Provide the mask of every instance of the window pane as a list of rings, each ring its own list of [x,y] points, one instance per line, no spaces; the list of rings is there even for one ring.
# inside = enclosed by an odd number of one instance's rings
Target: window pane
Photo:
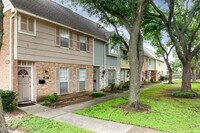
[[[29,30],[30,32],[34,32],[34,20],[33,19],[29,19]]]
[[[111,45],[111,54],[118,54],[118,46],[117,46],[112,47]]]
[[[27,24],[23,23],[21,23],[21,30],[23,31],[27,31]]]
[[[80,69],[79,74],[79,81],[86,81],[86,69]]]
[[[80,50],[82,51],[86,51],[86,43],[81,43],[80,41]]]
[[[79,88],[80,86],[80,91],[84,91],[86,88],[86,82],[84,81],[80,81],[79,85],[80,84]]]
[[[60,92],[61,94],[69,92],[68,91],[68,82],[61,82],[60,85]]]
[[[66,38],[69,39],[69,33],[65,30],[60,30],[60,37]]]
[[[86,37],[82,36],[80,36],[80,42],[82,43],[86,43]]]
[[[69,40],[66,38],[61,37],[60,40],[60,46],[63,47],[68,47],[69,45]]]
[[[60,79],[60,92],[61,94],[69,92],[68,91],[68,68],[60,68],[60,76],[59,74],[60,78],[59,81]]]

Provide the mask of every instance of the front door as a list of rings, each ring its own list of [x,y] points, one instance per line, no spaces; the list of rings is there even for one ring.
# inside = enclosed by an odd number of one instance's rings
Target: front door
[[[98,68],[94,68],[94,74],[93,79],[94,77],[93,82],[93,84],[94,90],[98,90],[99,88],[99,69]]]
[[[18,70],[18,81],[19,97],[19,102],[27,101],[31,101],[31,67],[19,67]]]

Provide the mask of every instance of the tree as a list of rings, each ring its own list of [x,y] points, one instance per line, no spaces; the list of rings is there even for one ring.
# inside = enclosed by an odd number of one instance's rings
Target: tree
[[[199,65],[200,53],[196,54],[193,58],[193,59],[191,63],[191,71],[192,81],[196,81],[197,77],[197,72]]]
[[[161,9],[158,4],[157,6],[154,0],[150,0],[150,3],[156,13],[153,13],[153,16],[157,18],[158,20],[162,20],[162,24],[166,27],[168,33],[175,47],[178,56],[183,66],[182,81],[181,91],[184,92],[190,92],[192,91],[191,82],[191,64],[190,66],[193,57],[197,54],[200,49],[199,36],[200,36],[199,32],[200,26],[200,0],[163,0],[164,4],[167,6],[166,9]]]
[[[2,103],[1,96],[0,97],[0,126],[1,124],[0,129],[0,133],[8,133],[8,131],[6,125],[5,119],[4,116]],[[3,38],[3,5],[2,0],[0,0],[0,51],[1,49],[2,44],[3,40],[2,42]]]
[[[174,47],[174,46],[169,37],[165,36],[166,34],[166,28],[155,19],[151,19],[153,18],[148,16],[150,15],[147,13],[153,10],[150,8],[146,8],[144,15],[144,19],[142,28],[143,30],[145,40],[146,40],[150,41],[150,45],[151,45],[156,48],[156,55],[163,58],[167,66],[167,67],[169,74],[168,79],[168,83],[170,84],[174,83],[172,81],[172,76],[173,72],[171,66],[171,64],[169,60],[169,56],[171,52]],[[167,41],[162,41],[165,39],[166,40],[167,37]]]
[[[121,43],[129,50],[130,75],[130,87],[129,100],[127,106],[130,107],[135,107],[137,110],[140,109],[140,79],[141,71],[143,63],[143,57],[144,53],[143,48],[143,37],[141,33],[140,32],[141,23],[145,7],[148,2],[148,0],[114,0],[116,1],[110,0],[72,0],[75,4],[79,4],[80,6],[84,7],[90,15],[96,15],[102,23],[113,26],[115,30],[115,34],[112,35],[110,39],[112,42],[116,42]],[[124,36],[120,33],[119,27],[123,27],[128,33],[129,35],[129,39],[127,42]]]

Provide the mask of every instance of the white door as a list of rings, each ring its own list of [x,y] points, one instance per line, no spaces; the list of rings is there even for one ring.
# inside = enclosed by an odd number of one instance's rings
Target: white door
[[[26,101],[31,101],[31,67],[19,67],[18,70],[18,81],[19,97],[19,102]]]

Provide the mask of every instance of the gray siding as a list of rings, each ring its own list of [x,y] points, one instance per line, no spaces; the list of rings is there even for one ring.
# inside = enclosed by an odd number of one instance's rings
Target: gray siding
[[[104,61],[106,56],[105,55],[106,53],[104,51],[104,43],[100,41],[96,40],[94,42],[94,65],[99,66],[100,66],[104,65]]]
[[[90,51],[86,52],[84,52],[77,50],[77,33],[73,32],[72,36],[75,41],[73,41],[73,47],[68,49],[69,48],[61,48],[55,45],[55,33],[56,25],[51,24],[47,22],[41,20],[37,20],[36,25],[36,36],[27,35],[22,33],[18,32],[17,47],[17,55],[16,59],[20,60],[37,61],[52,62],[61,63],[78,64],[89,65],[93,65],[93,40],[91,37],[89,41],[90,43]]]
[[[108,45],[101,41],[95,40],[94,43],[94,65],[97,66],[101,66],[105,65],[110,66],[119,66],[120,68],[120,56],[116,57],[108,55],[108,51],[109,47]],[[105,49],[104,47],[105,44]]]

